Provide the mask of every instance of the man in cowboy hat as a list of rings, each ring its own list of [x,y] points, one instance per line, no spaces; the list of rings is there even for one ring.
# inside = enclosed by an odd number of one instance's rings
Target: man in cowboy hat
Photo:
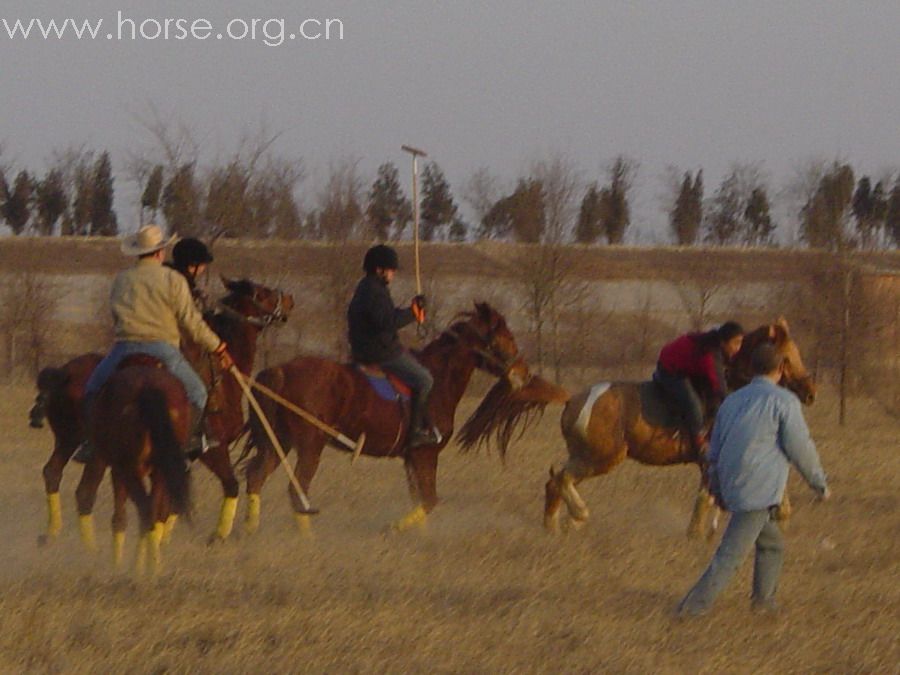
[[[224,343],[206,324],[195,305],[185,276],[163,265],[166,249],[176,237],[165,237],[160,227],[150,224],[122,240],[121,251],[138,259],[132,268],[119,273],[113,284],[110,299],[114,325],[115,343],[109,354],[98,364],[85,386],[85,410],[89,412],[92,399],[124,358],[135,353],[147,354],[160,359],[169,371],[183,383],[192,408],[192,431],[188,449],[193,453],[202,445],[201,423],[208,393],[203,382],[179,351],[181,330],[209,352],[218,356],[222,367],[226,369],[233,363]],[[83,444],[75,459],[85,461],[90,458],[93,449]]]
[[[395,306],[388,288],[399,266],[397,252],[389,246],[378,245],[369,249],[365,255],[363,267],[366,274],[358,284],[348,309],[349,339],[354,362],[366,365],[376,365],[399,378],[413,390],[408,448],[440,443],[441,437],[426,421],[428,399],[433,383],[432,374],[402,347],[397,330],[415,321],[424,322],[424,296],[415,296],[409,308],[399,308]]]

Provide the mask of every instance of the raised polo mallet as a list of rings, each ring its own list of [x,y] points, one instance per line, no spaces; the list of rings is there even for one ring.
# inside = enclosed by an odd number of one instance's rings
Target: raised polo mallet
[[[420,268],[420,262],[419,243],[420,239],[419,226],[419,205],[417,181],[417,161],[418,157],[427,157],[427,153],[420,149],[407,145],[402,145],[401,149],[412,156],[412,194],[414,209],[414,254],[415,260],[416,294],[422,296],[422,288]],[[422,336],[422,325],[418,324],[417,331],[420,337]]]

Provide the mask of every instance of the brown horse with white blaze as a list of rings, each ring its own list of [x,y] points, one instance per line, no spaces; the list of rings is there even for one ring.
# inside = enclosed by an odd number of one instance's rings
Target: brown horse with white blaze
[[[301,357],[261,372],[257,380],[292,403],[306,410],[352,439],[367,434],[362,454],[373,457],[403,457],[414,509],[392,525],[396,531],[422,524],[437,503],[436,479],[438,455],[448,442],[454,430],[454,413],[474,371],[480,369],[504,380],[517,389],[528,377],[527,367],[519,355],[515,339],[502,315],[485,303],[476,303],[474,311],[465,313],[418,354],[419,361],[434,375],[434,385],[429,402],[428,416],[443,437],[439,444],[406,449],[408,411],[397,402],[383,399],[375,391],[365,375],[356,366],[314,357]],[[263,395],[260,402],[286,452],[297,451],[295,474],[302,489],[307,493],[318,466],[322,450],[329,440],[323,433]],[[248,532],[257,531],[260,517],[260,493],[264,483],[279,462],[271,443],[253,414],[251,420],[252,437],[257,451],[247,466],[248,508],[246,526]],[[309,519],[293,487],[289,487],[290,498],[302,532],[308,531]]]

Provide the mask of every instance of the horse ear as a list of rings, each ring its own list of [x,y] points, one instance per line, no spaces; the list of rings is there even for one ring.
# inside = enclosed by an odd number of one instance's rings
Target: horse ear
[[[768,338],[772,340],[776,339],[776,328],[775,324],[770,324],[768,327]]]
[[[232,286],[235,282],[231,279],[230,279],[223,274],[220,274],[220,278],[223,285],[227,290],[232,290]]]
[[[779,316],[777,320],[776,319],[776,324],[783,328],[786,333],[789,333],[789,327],[787,322],[784,316]]]

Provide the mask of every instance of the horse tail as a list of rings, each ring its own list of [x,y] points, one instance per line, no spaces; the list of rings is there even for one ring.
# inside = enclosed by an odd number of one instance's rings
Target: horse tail
[[[66,370],[61,368],[48,367],[41,370],[36,381],[37,393],[32,407],[29,412],[29,423],[32,428],[43,428],[47,413],[47,404],[50,397],[68,384],[70,380],[70,375]]]
[[[142,389],[137,400],[140,417],[149,434],[152,448],[150,460],[151,465],[162,475],[168,497],[173,511],[189,518],[191,510],[191,490],[190,473],[186,470],[184,454],[171,421],[166,393],[157,387]]]

